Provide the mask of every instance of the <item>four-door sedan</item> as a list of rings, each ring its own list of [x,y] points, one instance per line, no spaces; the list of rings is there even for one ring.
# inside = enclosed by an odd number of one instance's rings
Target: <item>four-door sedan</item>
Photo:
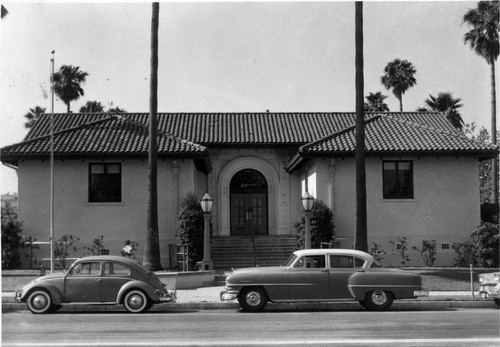
[[[21,291],[16,292],[16,301],[25,302],[30,311],[35,314],[45,313],[58,310],[63,304],[123,304],[127,312],[138,313],[148,310],[154,303],[171,302],[176,302],[176,292],[167,290],[166,285],[162,283],[155,274],[131,259],[115,256],[91,256],[78,259],[74,262],[66,273],[47,275],[39,278],[24,286]]]
[[[478,275],[480,284],[479,293],[482,298],[493,298],[498,307],[500,307],[500,272],[495,272],[491,273],[486,273]]]
[[[285,303],[298,302],[329,302],[341,300],[355,300],[368,310],[380,311],[389,309],[394,299],[415,298],[421,296],[428,296],[428,291],[422,288],[422,281],[420,276],[403,270],[382,268],[372,256],[364,252],[345,249],[311,249],[295,251],[282,267],[265,267],[245,268],[233,271],[227,278],[225,290],[220,294],[222,301],[238,299],[243,311],[255,312],[263,310],[268,302]]]

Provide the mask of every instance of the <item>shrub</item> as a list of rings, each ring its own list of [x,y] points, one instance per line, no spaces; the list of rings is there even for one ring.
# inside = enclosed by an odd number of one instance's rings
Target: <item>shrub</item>
[[[130,258],[135,259],[135,252],[136,252],[139,245],[136,241],[126,240],[125,243],[125,245],[121,251],[122,256]]]
[[[58,240],[54,241],[54,257],[58,259],[60,263],[60,267],[63,269],[66,269],[66,259],[69,255],[68,251],[72,249],[75,253],[79,248],[75,245],[80,239],[70,234],[65,234]]]
[[[2,269],[14,269],[19,268],[21,264],[20,257],[21,236],[19,235],[22,231],[22,223],[17,220],[17,215],[14,209],[11,208],[9,203],[6,203],[5,207],[1,207],[1,237],[2,259]]]
[[[26,267],[30,269],[31,269],[35,268],[37,263],[37,259],[33,251],[36,249],[40,249],[38,245],[33,243],[37,240],[35,239],[34,239],[30,236],[23,236],[21,240],[21,248],[23,251],[24,258],[26,262]]]
[[[103,242],[103,235],[95,237],[91,243],[92,244],[83,246],[82,249],[87,251],[87,254],[98,255],[99,255],[103,254],[102,250],[105,249]]]
[[[177,221],[177,242],[178,246],[184,247],[189,249],[188,259],[188,265],[190,269],[195,269],[197,262],[202,260],[203,256],[204,218],[199,200],[194,193],[189,193],[181,203]]]
[[[424,262],[426,266],[431,267],[433,267],[436,260],[437,248],[437,244],[435,240],[423,240],[422,243],[422,249],[418,249],[417,247],[412,247],[416,250],[419,251]]]
[[[499,249],[500,245],[499,238],[499,231],[498,224],[485,223],[481,222],[479,226],[471,234],[472,241],[467,241],[463,243],[453,243],[452,247],[458,255],[454,262],[454,266],[467,267],[471,264],[476,267],[499,267]]]
[[[311,212],[310,222],[311,238],[311,248],[320,248],[322,242],[325,243],[331,243],[334,239],[334,220],[332,211],[325,203],[320,200],[315,200]],[[305,243],[304,239],[305,231],[305,211],[302,210],[298,219],[294,225],[294,227],[297,231],[297,242],[299,249],[303,249]]]
[[[401,237],[396,240],[397,241],[390,240],[389,243],[396,247],[397,252],[400,254],[401,261],[402,267],[406,266],[406,262],[410,262],[410,259],[407,252],[408,252],[408,245],[407,238],[405,237]]]
[[[370,254],[373,256],[376,261],[381,262],[382,262],[383,258],[383,255],[388,254],[382,249],[382,245],[374,242],[372,242],[372,247],[369,253]]]

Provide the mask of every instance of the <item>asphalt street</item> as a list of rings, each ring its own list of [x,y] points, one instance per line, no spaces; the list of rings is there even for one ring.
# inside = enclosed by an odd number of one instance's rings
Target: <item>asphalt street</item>
[[[299,346],[305,345],[354,346],[500,346],[498,309],[479,309],[451,309],[437,310],[372,312],[360,311],[324,311],[244,313],[236,310],[181,310],[135,314],[116,312],[64,312],[48,315],[34,315],[27,311],[9,311],[2,315],[2,346],[49,346],[53,347],[64,346],[229,346],[276,345]]]

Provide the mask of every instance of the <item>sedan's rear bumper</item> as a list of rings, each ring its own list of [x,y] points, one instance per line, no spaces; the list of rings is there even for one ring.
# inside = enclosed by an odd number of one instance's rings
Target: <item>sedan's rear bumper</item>
[[[414,291],[414,296],[417,297],[428,297],[429,295],[429,291],[425,289],[421,289],[423,290]]]

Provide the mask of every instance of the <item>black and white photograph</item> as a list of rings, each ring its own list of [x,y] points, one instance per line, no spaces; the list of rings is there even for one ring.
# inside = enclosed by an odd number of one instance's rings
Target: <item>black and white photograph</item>
[[[0,167],[2,267],[1,345],[6,347],[125,346],[500,346],[500,280],[498,100],[499,81],[499,1],[252,1],[104,1],[88,0],[72,1],[1,1],[0,54]]]

